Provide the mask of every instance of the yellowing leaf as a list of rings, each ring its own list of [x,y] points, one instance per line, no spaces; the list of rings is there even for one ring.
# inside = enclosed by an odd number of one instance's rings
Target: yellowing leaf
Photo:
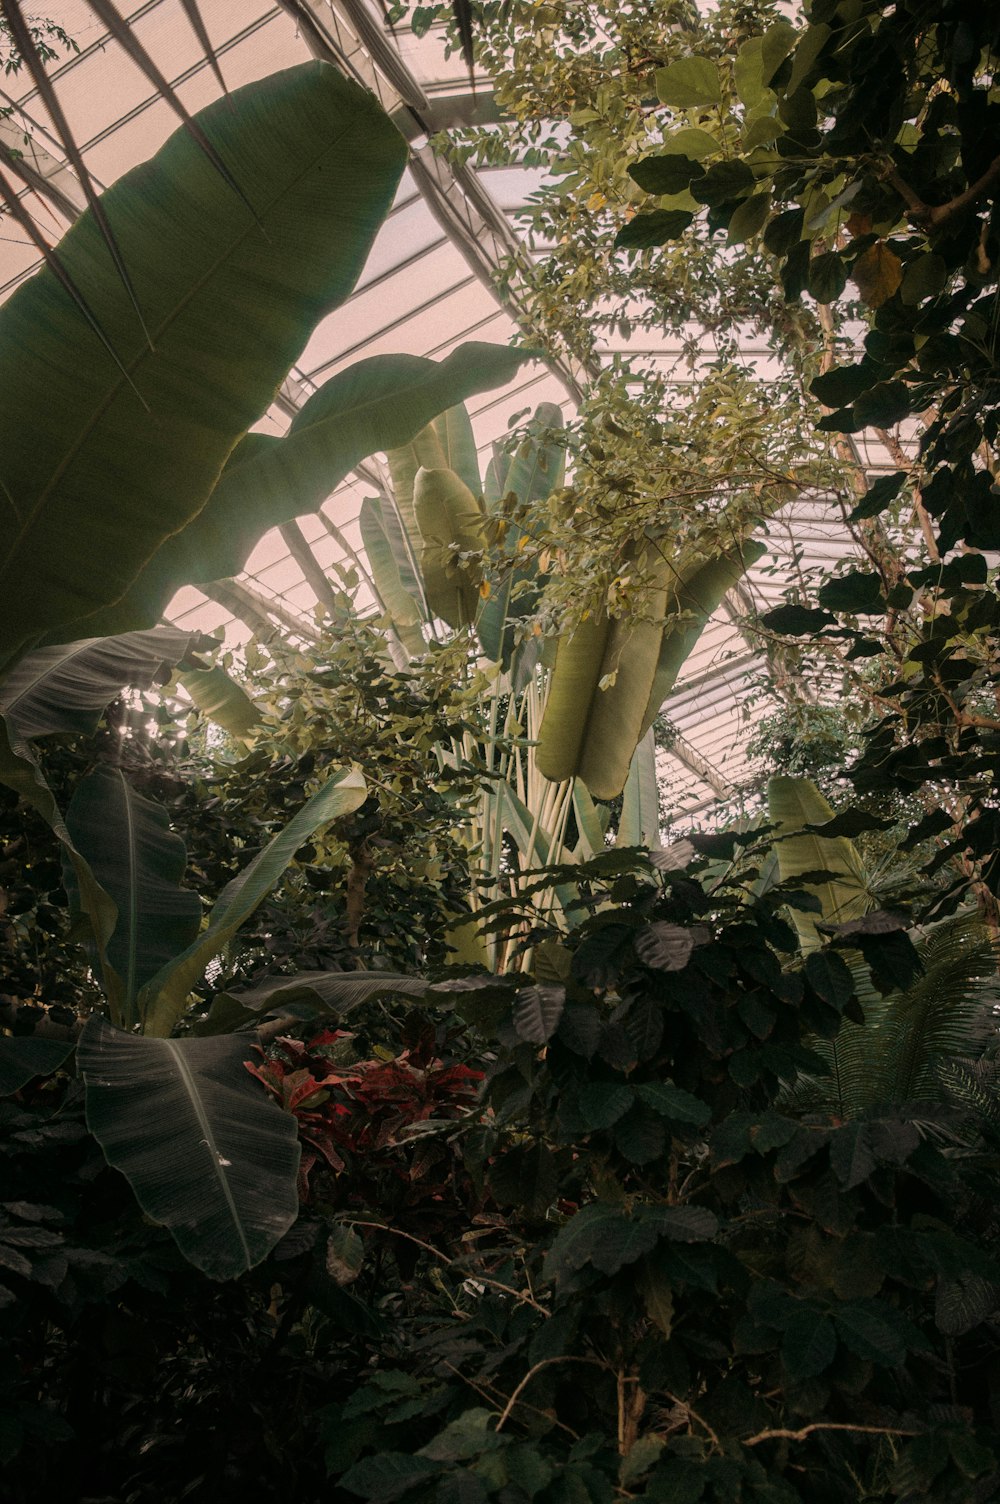
[[[878,241],[855,261],[851,275],[858,287],[862,299],[868,307],[878,308],[896,292],[902,279],[902,265],[899,258],[890,250],[884,241]]]

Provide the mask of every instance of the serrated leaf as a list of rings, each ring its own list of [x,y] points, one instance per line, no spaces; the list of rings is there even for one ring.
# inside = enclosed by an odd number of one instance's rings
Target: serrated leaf
[[[389,1504],[407,1491],[441,1472],[442,1465],[428,1458],[399,1452],[383,1452],[355,1463],[339,1480],[338,1486],[377,1504]]]
[[[662,1119],[644,1108],[634,1108],[614,1128],[614,1141],[619,1152],[631,1163],[637,1165],[649,1164],[663,1155],[667,1140],[666,1130]]]
[[[577,1106],[589,1132],[608,1129],[621,1118],[633,1105],[634,1095],[632,1087],[612,1082],[591,1081],[582,1086],[577,1093]]]
[[[871,1304],[859,1304],[839,1305],[834,1314],[837,1330],[843,1343],[860,1358],[895,1367],[904,1360],[906,1348],[899,1334],[885,1317]]]
[[[807,1307],[795,1311],[785,1322],[782,1349],[782,1357],[789,1376],[794,1380],[799,1381],[820,1375],[829,1367],[835,1357],[837,1345],[836,1330],[829,1318]]]
[[[652,1110],[673,1121],[702,1126],[708,1122],[711,1116],[711,1109],[697,1097],[670,1082],[655,1082],[640,1085],[635,1088],[637,1096]]]

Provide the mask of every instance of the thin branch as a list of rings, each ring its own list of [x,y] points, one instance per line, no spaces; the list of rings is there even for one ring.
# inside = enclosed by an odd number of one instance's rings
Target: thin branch
[[[768,1440],[779,1439],[794,1441],[803,1441],[815,1432],[844,1432],[862,1434],[909,1437],[921,1434],[920,1432],[910,1429],[848,1424],[850,1423],[812,1423],[798,1430],[783,1428],[775,1428],[762,1431],[742,1441],[744,1447],[754,1447]]]
[[[543,1359],[534,1365],[516,1387],[499,1419],[495,1429],[497,1433],[502,1429],[524,1390],[535,1376],[543,1369],[554,1364],[569,1362],[583,1363],[599,1366],[604,1370],[614,1372],[610,1365],[603,1359],[594,1356],[570,1354]]]
[[[352,1226],[368,1227],[398,1236],[414,1244],[435,1257],[441,1262],[452,1267],[456,1261],[432,1245],[403,1230],[370,1220],[348,1218],[343,1220]],[[546,1317],[551,1317],[551,1310],[533,1298],[481,1272],[477,1271],[467,1277],[491,1286],[512,1296],[520,1302],[530,1306]]]
[[[974,204],[1000,180],[1000,156],[997,156],[983,174],[962,193],[942,205],[930,206],[904,180],[896,167],[892,166],[886,174],[885,179],[897,192],[907,205],[909,220],[927,230],[937,228]]]

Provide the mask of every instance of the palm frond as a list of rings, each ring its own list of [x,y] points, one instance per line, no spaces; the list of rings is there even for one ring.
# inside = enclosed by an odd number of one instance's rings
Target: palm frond
[[[834,1040],[811,1040],[810,1045],[829,1065],[830,1077],[805,1079],[794,1088],[795,1104],[825,1105],[851,1117],[877,1104],[894,1104],[939,1098],[946,1093],[943,1061],[978,1055],[996,1033],[994,1011],[1000,1003],[1000,977],[997,973],[998,952],[995,940],[977,917],[959,914],[928,928],[915,942],[924,970],[909,987],[882,996],[873,986],[869,970],[859,954],[848,955],[857,997],[866,1015],[864,1025],[845,1022]]]

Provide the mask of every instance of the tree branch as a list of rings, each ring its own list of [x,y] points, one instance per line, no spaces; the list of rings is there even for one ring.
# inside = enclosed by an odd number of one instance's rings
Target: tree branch
[[[997,156],[983,174],[962,193],[942,205],[933,206],[926,204],[902,177],[898,169],[893,165],[886,174],[886,180],[899,194],[906,204],[910,221],[927,230],[937,228],[973,205],[1000,180],[1000,156]]]
[[[803,1441],[815,1432],[849,1432],[863,1434],[893,1436],[913,1436],[921,1433],[910,1429],[861,1425],[846,1423],[812,1423],[798,1430],[775,1428],[762,1431],[743,1441],[742,1446],[753,1447],[773,1439],[783,1439],[793,1441]]]

